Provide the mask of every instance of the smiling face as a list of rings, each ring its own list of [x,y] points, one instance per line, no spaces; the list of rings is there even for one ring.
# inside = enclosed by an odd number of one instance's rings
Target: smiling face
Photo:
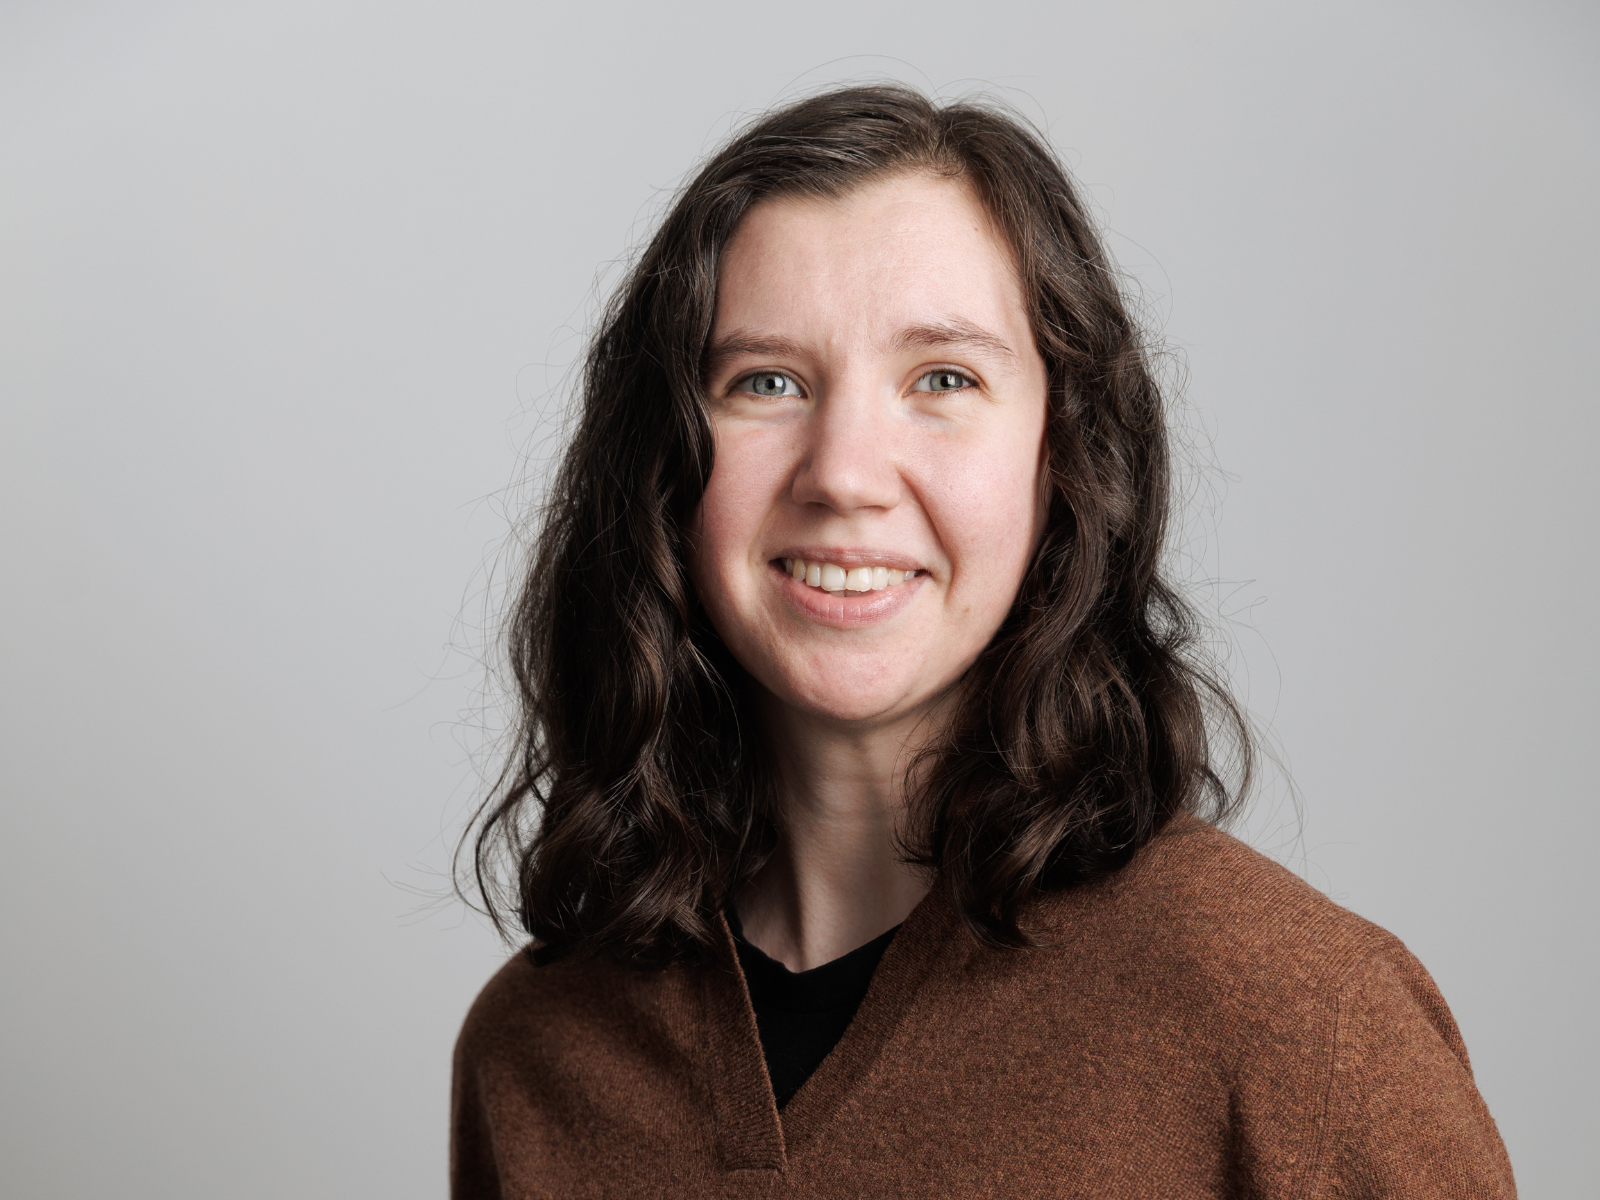
[[[1048,375],[1035,346],[1013,257],[980,203],[961,181],[918,174],[875,181],[836,200],[776,198],[753,207],[723,253],[706,383],[715,441],[715,465],[693,526],[691,573],[703,605],[733,655],[783,707],[826,720],[877,725],[917,715],[951,689],[993,636],[1012,604],[1043,526],[1040,475]]]

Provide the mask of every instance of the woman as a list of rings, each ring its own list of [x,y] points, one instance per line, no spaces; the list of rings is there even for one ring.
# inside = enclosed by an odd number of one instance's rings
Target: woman
[[[488,985],[465,1022],[455,1064],[453,1175],[456,1197],[707,1195],[1511,1196],[1511,1172],[1443,999],[1402,945],[1214,828],[1235,802],[1219,762],[1230,743],[1247,784],[1250,740],[1236,708],[1189,656],[1194,621],[1159,569],[1170,487],[1161,399],[1108,261],[1065,172],[1039,140],[1005,114],[883,87],[839,90],[782,109],[740,133],[690,183],[610,306],[586,362],[581,422],[558,475],[510,636],[524,714],[517,750],[477,832],[477,878],[498,920],[510,915],[535,941]]]

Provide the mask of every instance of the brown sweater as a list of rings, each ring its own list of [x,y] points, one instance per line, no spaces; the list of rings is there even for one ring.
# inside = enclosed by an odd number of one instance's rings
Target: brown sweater
[[[1112,878],[1039,902],[1029,925],[1047,948],[1003,953],[978,947],[936,887],[891,942],[853,1024],[779,1117],[731,938],[724,929],[720,966],[641,973],[601,960],[564,960],[541,968],[519,953],[487,986],[469,1013],[456,1050],[452,1147],[453,1197],[1124,1197],[1145,1200],[1196,1197],[1514,1197],[1511,1169],[1451,1016],[1427,973],[1395,937],[1335,905],[1285,870],[1207,824],[1184,816]]]

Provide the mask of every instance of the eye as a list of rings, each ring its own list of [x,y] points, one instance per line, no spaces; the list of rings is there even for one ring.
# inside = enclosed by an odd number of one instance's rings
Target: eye
[[[767,371],[750,375],[743,380],[741,389],[762,397],[801,396],[802,392],[797,382],[784,373]]]
[[[941,368],[929,372],[920,377],[912,386],[911,391],[932,392],[948,392],[957,391],[976,386],[976,382],[964,373],[949,368]]]

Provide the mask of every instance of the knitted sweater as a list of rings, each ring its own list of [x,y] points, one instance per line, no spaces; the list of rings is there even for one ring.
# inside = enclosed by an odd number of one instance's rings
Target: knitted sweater
[[[519,953],[493,978],[471,1009],[456,1048],[451,1177],[455,1200],[513,1197],[1010,1197],[1179,1198],[1514,1197],[1511,1168],[1448,1009],[1426,972],[1395,937],[1343,909],[1240,842],[1191,817],[1181,817],[1114,876],[1038,901],[1027,924],[1043,948],[997,952],[977,945],[937,886],[891,942],[853,1023],[780,1116],[767,1077],[753,1013],[725,926],[716,965],[639,972],[602,959],[566,959],[540,967]]]

